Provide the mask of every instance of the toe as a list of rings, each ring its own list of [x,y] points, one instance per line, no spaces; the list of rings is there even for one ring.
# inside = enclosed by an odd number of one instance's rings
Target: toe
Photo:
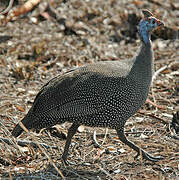
[[[146,153],[144,155],[143,153],[143,158],[150,161],[155,162],[159,161],[160,160],[164,159],[164,158],[160,156],[156,156],[156,157],[149,155],[151,154]]]

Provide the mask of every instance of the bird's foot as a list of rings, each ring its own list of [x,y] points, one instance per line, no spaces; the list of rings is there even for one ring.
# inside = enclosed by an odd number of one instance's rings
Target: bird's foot
[[[77,164],[68,160],[67,159],[67,158],[62,156],[59,160],[61,160],[64,165],[67,166],[73,165],[77,165]]]
[[[141,149],[141,153],[137,153],[137,154],[134,158],[134,159],[138,159],[136,158],[141,154],[143,159],[148,160],[154,162],[156,162],[163,159],[165,158],[160,156],[153,157],[155,156],[152,156],[146,152],[142,150]]]
[[[77,165],[77,164],[68,160],[64,160],[66,161],[62,160],[62,162],[63,162],[65,166],[76,165]]]

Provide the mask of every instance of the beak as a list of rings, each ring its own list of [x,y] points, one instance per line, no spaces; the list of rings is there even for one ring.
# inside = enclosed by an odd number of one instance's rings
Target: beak
[[[158,19],[157,18],[157,22],[158,26],[164,26],[164,23]]]

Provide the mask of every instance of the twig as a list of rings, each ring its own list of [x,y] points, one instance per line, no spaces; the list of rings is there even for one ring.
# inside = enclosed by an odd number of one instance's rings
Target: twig
[[[144,133],[144,131],[140,131],[134,132],[127,131],[123,132],[127,135],[132,134],[140,134]],[[149,130],[147,130],[149,131],[145,130],[145,133],[155,133],[153,131]]]
[[[139,111],[138,113],[143,115],[147,115],[151,117],[155,118],[159,120],[164,124],[168,125],[169,123],[164,120],[163,119],[152,114],[147,114]]]
[[[107,137],[108,129],[109,128],[105,128],[105,134],[102,144],[103,145]]]
[[[96,138],[96,130],[94,130],[93,135],[93,139],[95,143],[98,147],[102,147],[102,146],[104,143],[106,139],[108,131],[108,128],[105,129],[105,134],[102,144],[99,144]]]
[[[103,172],[112,179],[114,179],[108,172],[98,165],[97,165],[102,172]]]
[[[22,140],[17,140],[17,144],[21,146],[25,146],[29,145],[35,148],[38,148],[38,146],[35,142]],[[6,138],[0,137],[0,142],[4,142],[8,144],[9,145],[13,145],[11,141],[10,140]],[[56,149],[58,149],[58,147],[54,146],[49,146],[43,143],[40,143],[41,146],[47,149],[51,148]]]
[[[157,70],[154,74],[152,78],[152,80],[153,82],[158,75],[160,73],[166,69],[167,68],[167,64],[166,66],[164,66]]]
[[[54,167],[58,173],[59,173],[63,180],[65,180],[65,178],[61,171],[60,171],[50,157],[44,150],[41,145],[37,143],[37,144],[42,152],[43,152],[50,162]]]
[[[14,17],[17,17],[26,13],[32,10],[36,5],[40,3],[41,0],[29,0],[26,2],[21,6],[15,9],[11,12],[8,14],[7,18],[7,22],[11,21]]]
[[[166,109],[165,106],[159,105],[153,102],[149,99],[147,97],[146,103],[148,103],[160,109]]]
[[[94,130],[93,135],[93,139],[95,143],[98,147],[102,147],[101,146],[98,142],[96,138],[96,130]]]
[[[42,152],[43,152],[50,162],[54,167],[59,174],[62,178],[63,179],[65,179],[64,175],[62,173],[57,167],[50,157],[42,147],[36,140],[36,137],[29,133],[28,129],[24,126],[22,122],[19,122],[19,124],[23,130],[29,134],[33,139],[35,143],[36,145],[37,143],[37,145]]]
[[[9,12],[10,8],[11,9],[14,2],[14,0],[10,0],[8,7],[4,10],[5,11],[0,12],[0,15],[2,15],[8,12]]]
[[[155,66],[157,64],[169,63],[172,62],[176,59],[177,61],[177,58],[171,58],[169,59],[162,59],[155,61],[154,62]]]
[[[174,136],[170,135],[167,135],[170,137],[176,140],[179,140],[179,136],[173,135]]]

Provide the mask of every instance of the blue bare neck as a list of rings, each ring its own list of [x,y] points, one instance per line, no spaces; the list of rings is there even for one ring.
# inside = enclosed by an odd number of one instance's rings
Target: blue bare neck
[[[139,31],[140,37],[143,43],[148,46],[151,46],[150,35],[147,25],[148,22],[145,20],[141,20],[140,24],[139,25]]]

